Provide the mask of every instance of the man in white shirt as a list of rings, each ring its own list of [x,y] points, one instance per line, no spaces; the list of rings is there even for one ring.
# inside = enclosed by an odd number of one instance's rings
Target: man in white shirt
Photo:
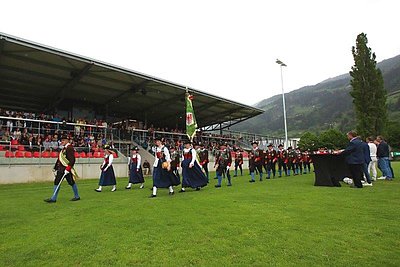
[[[377,157],[376,152],[377,154],[377,148],[374,142],[374,138],[372,137],[368,137],[366,140],[367,144],[368,143],[370,151],[370,154],[371,160],[368,166],[368,172],[370,173],[371,179],[371,180],[376,181],[377,175],[377,168],[376,170],[377,164]]]

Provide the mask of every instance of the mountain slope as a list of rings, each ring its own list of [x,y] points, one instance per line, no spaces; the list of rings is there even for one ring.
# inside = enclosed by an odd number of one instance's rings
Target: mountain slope
[[[306,86],[285,94],[287,117],[289,136],[300,136],[303,132],[308,131],[318,132],[331,127],[336,127],[343,131],[354,128],[354,124],[352,98],[349,94],[351,88],[349,74],[345,74],[325,80],[313,86]],[[261,101],[254,106],[265,110],[265,113],[241,123],[233,127],[234,130],[270,135],[284,135],[282,100],[282,95],[277,95]],[[377,64],[383,74],[385,86],[388,92],[388,101],[389,115],[390,119],[400,118],[400,55],[383,61]]]

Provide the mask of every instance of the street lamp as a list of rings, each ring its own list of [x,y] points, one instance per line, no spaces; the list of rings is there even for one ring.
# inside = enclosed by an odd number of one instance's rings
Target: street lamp
[[[287,148],[288,144],[288,139],[287,126],[286,109],[285,102],[285,98],[283,82],[283,72],[282,67],[287,67],[287,65],[278,59],[277,58],[276,63],[280,65],[281,73],[281,79],[282,93],[283,111],[284,119],[285,137],[285,148]]]

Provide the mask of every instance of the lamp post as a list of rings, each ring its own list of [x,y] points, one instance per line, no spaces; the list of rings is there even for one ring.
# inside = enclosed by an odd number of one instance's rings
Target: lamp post
[[[283,82],[283,72],[282,68],[285,67],[287,67],[287,65],[278,59],[277,58],[276,63],[280,65],[281,75],[282,96],[283,108],[284,121],[285,137],[285,142],[284,147],[287,148],[288,146],[288,141],[287,124],[286,111],[285,100],[285,96]]]

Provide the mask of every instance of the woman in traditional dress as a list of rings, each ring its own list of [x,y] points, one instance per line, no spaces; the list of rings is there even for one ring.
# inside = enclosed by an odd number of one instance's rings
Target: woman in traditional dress
[[[157,196],[157,188],[169,188],[169,195],[174,195],[173,185],[174,186],[180,185],[180,180],[171,170],[171,163],[170,165],[171,159],[170,154],[168,148],[164,146],[163,142],[158,138],[156,138],[155,141],[156,146],[152,148],[155,155],[155,160],[153,166],[154,167],[153,172],[153,188],[151,197],[153,198]]]
[[[130,189],[132,188],[132,184],[141,184],[139,188],[141,189],[144,188],[144,179],[142,170],[141,165],[141,157],[139,153],[138,154],[139,149],[136,145],[132,150],[132,154],[128,161],[129,177],[129,182],[127,186],[126,185],[126,189]]]
[[[105,145],[104,147],[105,151],[104,161],[100,167],[101,171],[101,173],[99,181],[99,187],[94,191],[99,192],[101,192],[103,186],[112,186],[111,192],[112,190],[112,192],[116,191],[116,180],[114,170],[112,165],[114,157],[110,147],[109,145]]]

